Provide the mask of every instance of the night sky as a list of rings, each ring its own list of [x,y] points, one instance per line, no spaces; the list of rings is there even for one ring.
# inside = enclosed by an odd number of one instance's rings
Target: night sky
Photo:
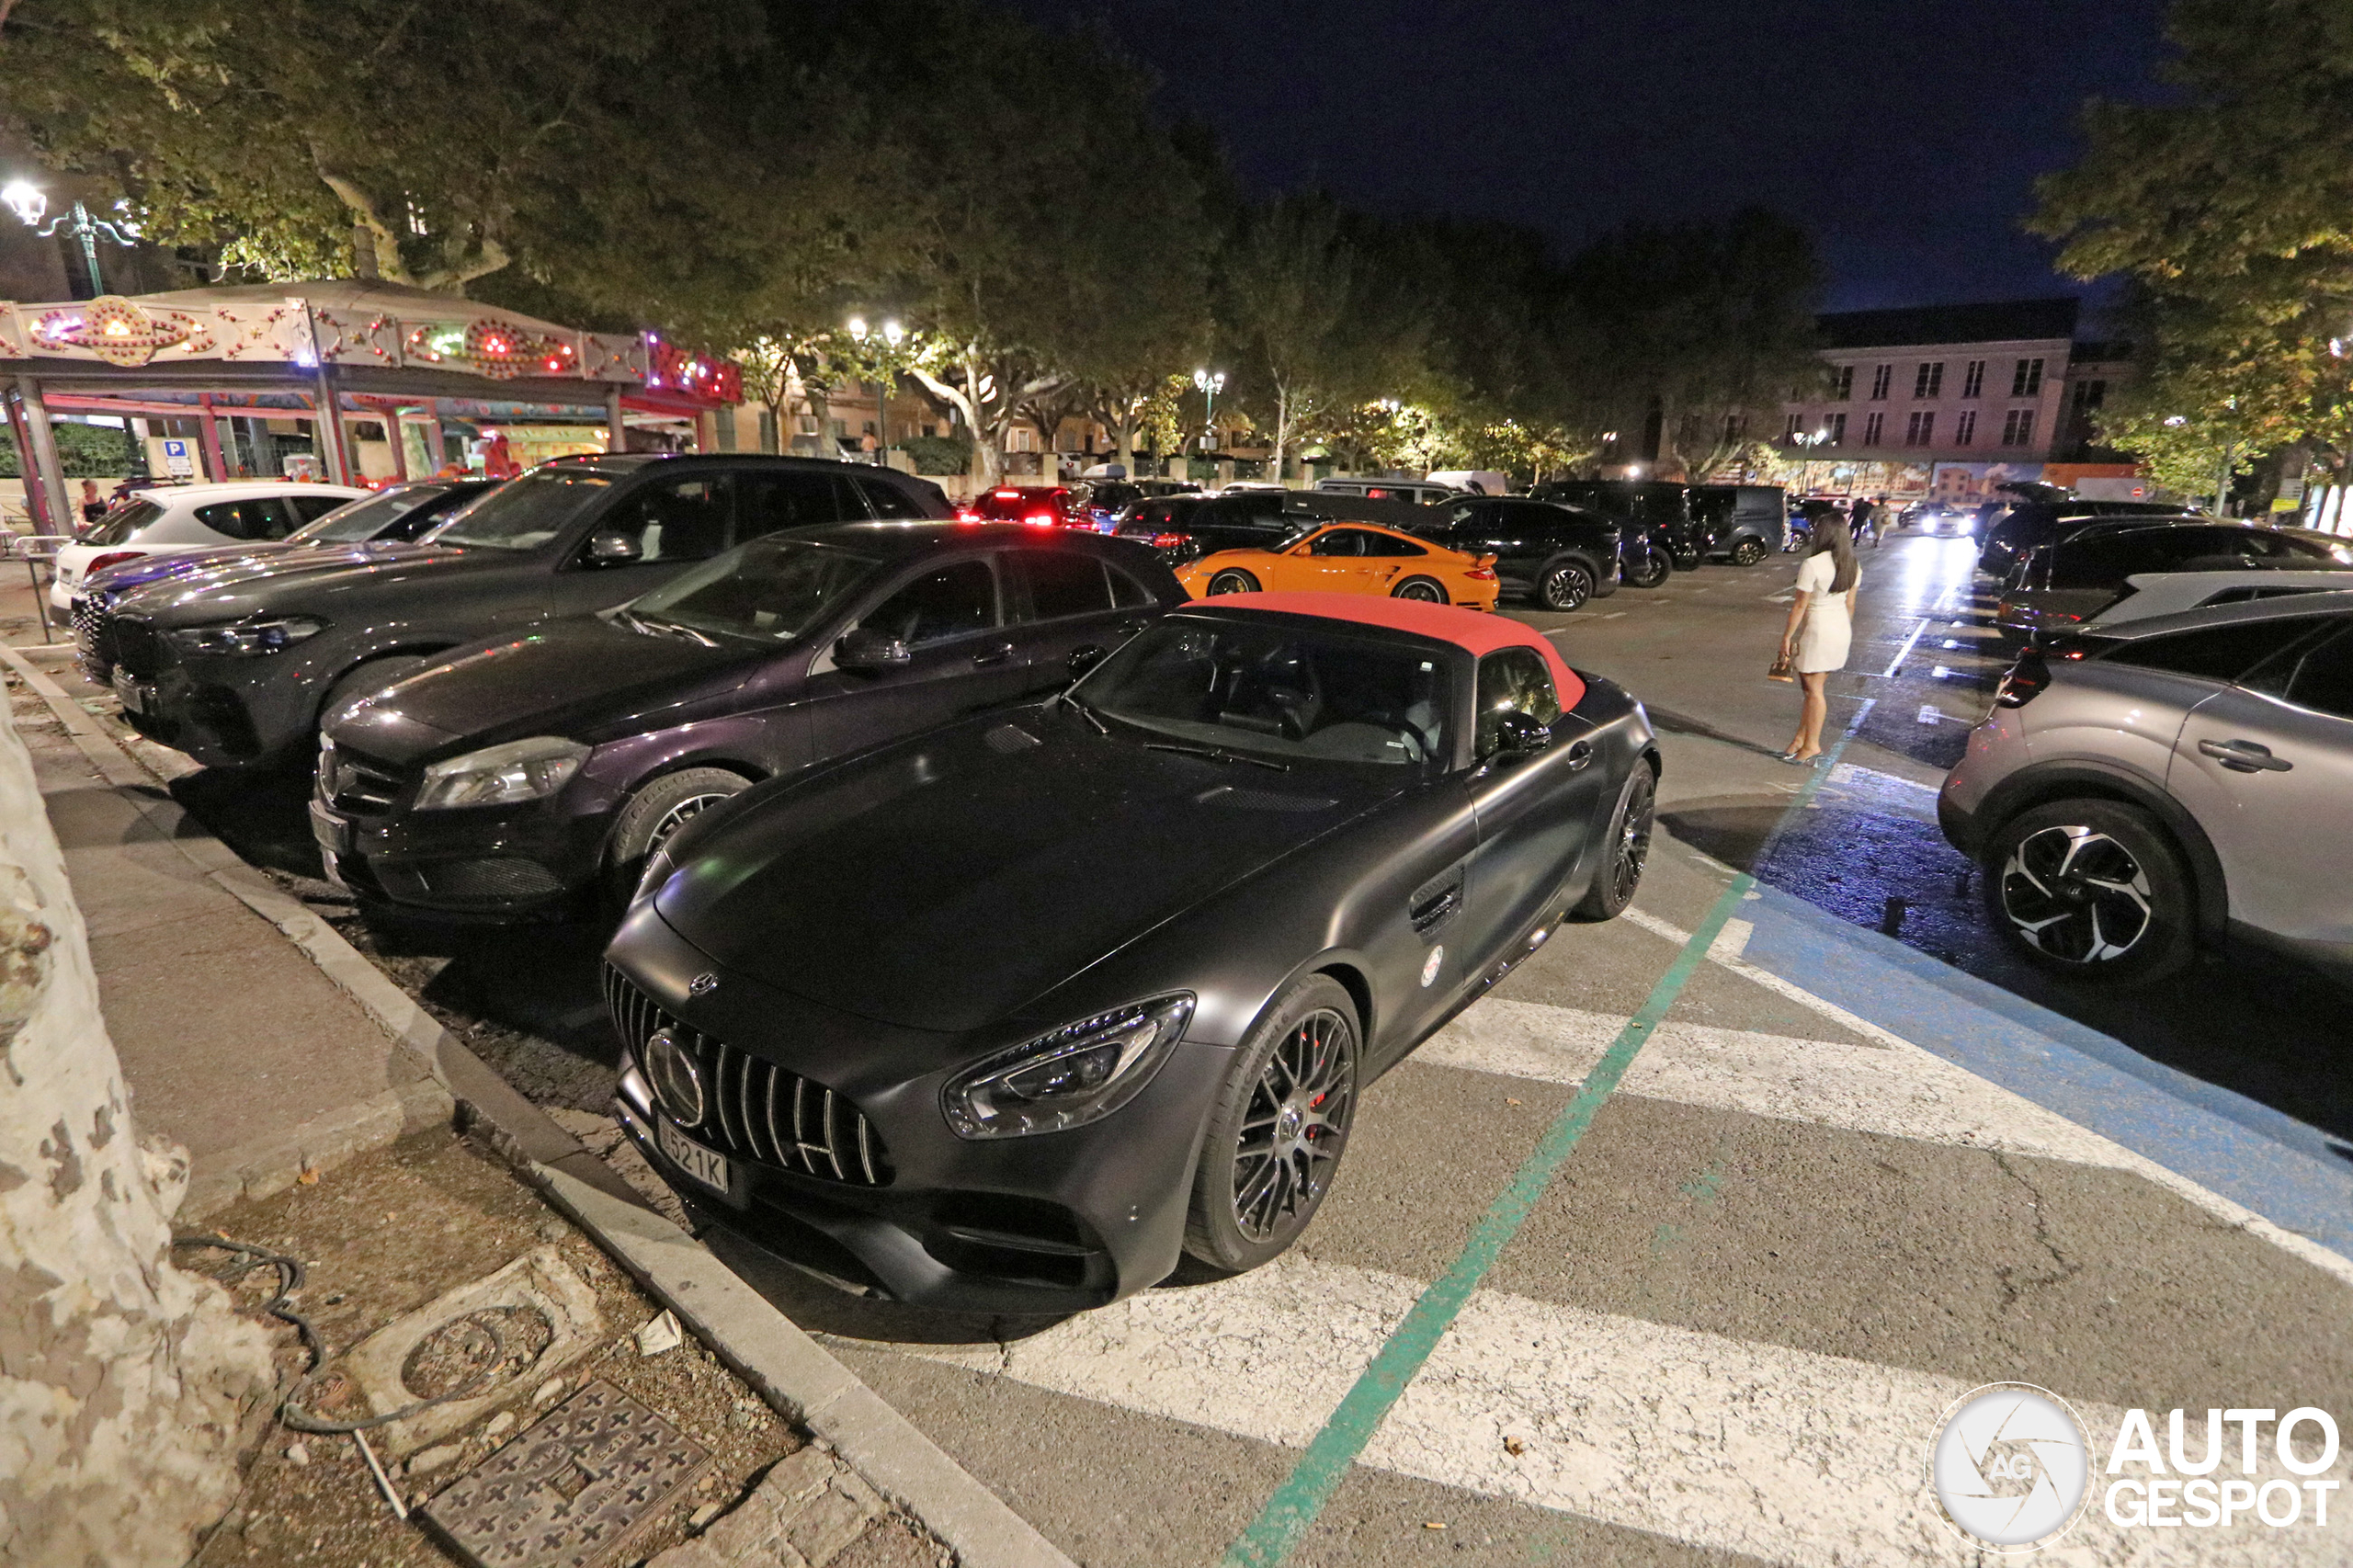
[[[2146,98],[2162,55],[2162,0],[1623,0],[1548,6],[1499,0],[1010,0],[1040,22],[1095,21],[1164,78],[1165,109],[1211,124],[1254,195],[1317,186],[1374,210],[1501,219],[1540,227],[1571,247],[1621,222],[1717,216],[1751,202],[1775,207],[1813,228],[1831,272],[1831,310],[1986,300],[2080,291],[2049,269],[2051,247],[2019,231],[2035,176],[2073,160],[2076,108],[2086,95]]]

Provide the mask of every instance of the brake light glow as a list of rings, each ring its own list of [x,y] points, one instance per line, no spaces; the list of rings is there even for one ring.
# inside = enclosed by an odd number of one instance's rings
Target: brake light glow
[[[1155,548],[1173,548],[1184,542],[1185,536],[1178,533],[1161,533],[1153,537],[1150,543]]]
[[[1466,570],[1464,575],[1469,579],[1484,582],[1496,580],[1496,573],[1493,568],[1483,566],[1477,566]]]
[[[1051,512],[1040,511],[1028,514],[1021,519],[1026,525],[1036,527],[1049,527],[1054,525],[1057,519]]]
[[[1020,498],[1020,492],[1016,489],[1006,488],[996,490],[992,493],[995,498],[1008,500],[1017,500]]]

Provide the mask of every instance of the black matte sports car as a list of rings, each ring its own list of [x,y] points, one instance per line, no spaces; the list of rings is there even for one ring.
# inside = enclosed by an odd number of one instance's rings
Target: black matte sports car
[[[607,957],[607,994],[623,1041],[620,1119],[657,1169],[701,1215],[835,1282],[926,1305],[1021,1313],[1097,1306],[1165,1278],[1184,1249],[1224,1270],[1262,1265],[1295,1241],[1327,1192],[1365,1086],[1531,953],[1565,917],[1609,918],[1633,897],[1650,840],[1659,754],[1642,707],[1611,682],[1574,673],[1526,626],[1457,608],[1351,596],[1267,593],[1189,605],[1136,636],[1057,698],[961,722],[793,779],[764,784],[706,811],[656,854]]]

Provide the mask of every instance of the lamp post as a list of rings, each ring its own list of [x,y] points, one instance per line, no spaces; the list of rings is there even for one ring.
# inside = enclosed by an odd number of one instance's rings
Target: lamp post
[[[1812,431],[1792,432],[1789,438],[1792,444],[1807,449],[1809,452],[1827,441],[1829,433],[1827,427],[1824,426]],[[1806,488],[1813,489],[1810,459],[1805,472]]]
[[[1203,438],[1205,449],[1216,450],[1214,422],[1214,398],[1225,387],[1227,377],[1223,371],[1213,372],[1198,367],[1192,377],[1194,385],[1204,393],[1205,401],[1205,424],[1208,427]]]
[[[864,347],[870,337],[880,337],[882,347],[878,358],[878,374],[873,382],[878,412],[876,429],[878,446],[874,460],[879,464],[886,464],[889,447],[887,423],[887,403],[890,383],[895,370],[895,357],[907,335],[903,324],[895,319],[887,320],[877,333],[861,316],[852,316],[846,325],[855,342]]]
[[[74,200],[69,212],[60,214],[42,228],[40,222],[47,210],[47,198],[40,188],[19,179],[0,189],[0,197],[20,221],[45,239],[62,233],[79,243],[94,298],[105,292],[94,239],[102,233],[116,244],[129,246],[136,236],[135,228],[89,217],[83,201]]]

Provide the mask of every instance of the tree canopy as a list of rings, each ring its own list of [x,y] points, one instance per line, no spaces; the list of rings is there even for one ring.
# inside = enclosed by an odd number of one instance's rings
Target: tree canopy
[[[126,203],[148,236],[198,267],[276,278],[369,273],[613,330],[645,327],[738,356],[765,401],[805,400],[816,416],[843,383],[908,375],[972,435],[976,472],[992,479],[1010,429],[1078,412],[1165,452],[1200,403],[1188,380],[1198,364],[1228,375],[1220,408],[1259,431],[1277,470],[1302,454],[1340,454],[1351,462],[1559,468],[1662,410],[1666,460],[1699,469],[1728,455],[1720,433],[1778,399],[1808,334],[1816,271],[1805,236],[1768,215],[1616,234],[1566,260],[1536,233],[1498,225],[1374,217],[1313,192],[1249,200],[1199,131],[1160,122],[1150,76],[1089,31],[1048,32],[979,0],[880,0],[843,8],[787,0],[476,0],[451,9],[412,0],[18,0],[0,26],[0,118],[55,169]],[[889,355],[844,333],[852,315],[904,324]]]

